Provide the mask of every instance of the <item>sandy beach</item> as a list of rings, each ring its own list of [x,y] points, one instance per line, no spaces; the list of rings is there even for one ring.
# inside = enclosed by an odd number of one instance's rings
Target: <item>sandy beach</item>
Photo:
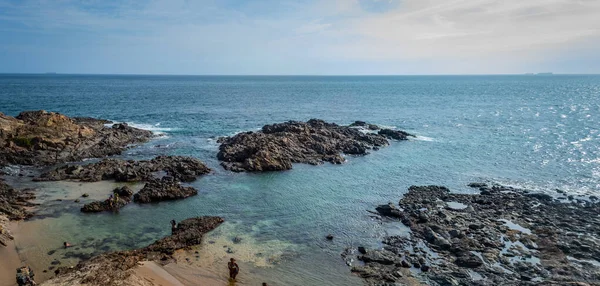
[[[15,274],[16,276],[16,269],[21,266],[21,260],[19,257],[16,246],[14,240],[9,240],[7,247],[0,246],[0,257],[3,259],[0,259],[0,286],[9,286],[16,285]],[[14,228],[15,223],[13,222],[8,224],[8,228],[11,233]]]

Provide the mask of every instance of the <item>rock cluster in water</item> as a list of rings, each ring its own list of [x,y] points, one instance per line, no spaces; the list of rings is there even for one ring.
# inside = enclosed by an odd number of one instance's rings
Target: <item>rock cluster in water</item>
[[[224,221],[221,217],[198,217],[184,220],[179,223],[172,235],[163,238],[146,247],[139,249],[114,252],[103,254],[81,262],[76,266],[72,268],[62,267],[56,271],[57,277],[48,282],[53,285],[78,285],[82,284],[89,285],[127,285],[126,280],[132,273],[132,269],[137,266],[139,262],[149,260],[149,261],[166,262],[173,261],[172,254],[177,250],[200,244],[204,234],[214,229]]]
[[[480,190],[480,194],[452,194],[447,188],[438,186],[410,187],[408,192],[400,201],[398,206],[391,204],[379,206],[376,210],[383,216],[398,219],[412,231],[410,236],[390,236],[385,238],[383,250],[364,250],[358,259],[364,261],[364,266],[354,266],[352,271],[365,278],[369,285],[380,285],[404,281],[401,269],[410,269],[433,285],[536,285],[543,282],[549,285],[597,285],[600,281],[600,266],[592,264],[600,259],[600,204],[595,200],[562,202],[548,195],[503,186],[480,184],[469,185]]]
[[[381,129],[377,126],[358,121],[350,126],[342,126],[316,119],[312,119],[306,122],[291,121],[264,126],[261,131],[240,133],[234,136],[219,139],[220,145],[217,157],[224,168],[235,172],[254,171],[273,171],[288,170],[292,168],[292,163],[305,163],[315,165],[327,162],[339,164],[345,161],[341,154],[362,155],[368,154],[368,150],[389,144],[388,139],[405,140],[412,135],[402,131],[386,129]],[[375,131],[379,129],[379,133],[363,132],[358,126]]]
[[[105,126],[109,121],[89,118],[71,118],[58,113],[42,111],[26,111],[13,118],[0,113],[0,166],[9,164],[32,165],[48,165],[71,161],[78,161],[85,158],[97,158],[121,153],[128,145],[147,141],[153,136],[152,132],[131,127],[126,124],[115,124],[110,128]]]
[[[194,181],[199,176],[207,174],[211,171],[206,165],[199,160],[195,158],[179,156],[159,156],[151,160],[139,160],[139,161],[116,159],[104,159],[96,163],[84,165],[66,165],[42,174],[34,180],[41,181],[78,180],[86,182],[94,182],[104,180],[114,180],[118,182],[131,182],[148,181],[155,177],[156,172],[162,171],[179,181],[188,182]]]
[[[113,190],[113,197],[103,201],[97,201],[84,205],[81,209],[82,212],[93,213],[97,212],[110,211],[115,211],[122,208],[126,205],[132,200],[133,192],[129,187],[125,186]]]
[[[195,195],[197,195],[198,191],[192,187],[183,186],[176,180],[172,177],[166,176],[160,179],[154,179],[145,184],[143,188],[133,196],[134,202],[141,203],[148,203],[172,200],[183,199]]]

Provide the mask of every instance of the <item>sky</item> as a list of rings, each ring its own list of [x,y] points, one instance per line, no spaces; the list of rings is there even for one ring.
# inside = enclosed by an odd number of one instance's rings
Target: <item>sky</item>
[[[287,1],[213,0],[80,0],[0,0],[0,73],[46,73],[130,74],[301,75],[505,74],[537,72],[572,73],[600,73],[600,0],[291,0]]]

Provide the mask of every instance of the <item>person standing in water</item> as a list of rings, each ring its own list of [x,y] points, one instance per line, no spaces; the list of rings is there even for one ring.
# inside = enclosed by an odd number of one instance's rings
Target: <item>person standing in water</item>
[[[233,257],[232,259],[231,257],[230,262],[228,262],[228,267],[230,276],[230,280],[231,279],[235,280],[237,275],[239,272],[239,267],[237,263],[234,261],[236,261]]]

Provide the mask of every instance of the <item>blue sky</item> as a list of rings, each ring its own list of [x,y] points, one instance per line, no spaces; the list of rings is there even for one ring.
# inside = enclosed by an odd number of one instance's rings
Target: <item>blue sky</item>
[[[322,0],[274,1],[208,0],[188,1],[184,0],[112,1],[27,0],[15,1],[0,0],[0,73],[38,73],[48,72],[71,73],[166,74],[479,74],[541,72],[570,73],[600,73],[600,0]]]

